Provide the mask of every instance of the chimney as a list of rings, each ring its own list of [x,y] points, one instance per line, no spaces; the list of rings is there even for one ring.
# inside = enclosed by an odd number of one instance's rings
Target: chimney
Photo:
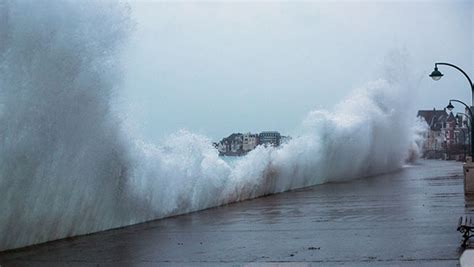
[[[434,109],[433,107],[433,111],[436,111],[435,107]]]

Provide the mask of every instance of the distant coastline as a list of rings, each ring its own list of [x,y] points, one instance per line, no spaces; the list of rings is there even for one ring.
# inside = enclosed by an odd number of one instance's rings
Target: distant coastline
[[[259,145],[272,146],[277,147],[284,143],[288,142],[292,138],[289,136],[282,136],[279,132],[275,131],[263,131],[263,132],[256,134],[248,132],[244,134],[240,133],[234,133],[213,144],[215,148],[219,151],[219,156],[225,156],[236,157],[243,156],[254,149]]]

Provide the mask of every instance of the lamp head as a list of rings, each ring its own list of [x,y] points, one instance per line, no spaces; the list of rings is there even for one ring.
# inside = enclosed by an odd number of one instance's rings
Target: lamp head
[[[432,79],[436,81],[442,78],[443,74],[438,70],[437,66],[435,66],[434,71],[429,75]]]
[[[451,100],[448,105],[448,106],[445,107],[450,111],[451,111],[455,108],[454,107],[451,102]]]

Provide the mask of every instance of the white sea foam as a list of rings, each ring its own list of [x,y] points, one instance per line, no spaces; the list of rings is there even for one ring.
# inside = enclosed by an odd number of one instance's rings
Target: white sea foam
[[[403,97],[414,90],[413,84],[406,79],[409,73],[404,64],[406,57],[402,52],[389,54],[390,70],[379,80],[371,82],[355,91],[331,111],[317,110],[310,112],[302,123],[303,130],[288,143],[278,148],[260,146],[233,164],[229,164],[220,157],[208,138],[186,131],[179,131],[160,144],[146,143],[128,134],[111,105],[115,93],[120,87],[120,64],[115,57],[130,28],[127,5],[106,2],[94,3],[19,1],[0,1],[0,142],[0,246],[2,250],[98,231],[197,210],[242,200],[331,181],[338,181],[392,171],[401,167],[416,138],[413,115]]]

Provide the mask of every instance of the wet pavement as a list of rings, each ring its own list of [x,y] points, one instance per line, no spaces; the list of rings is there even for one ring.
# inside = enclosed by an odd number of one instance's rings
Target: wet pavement
[[[279,266],[292,265],[307,266],[311,265],[324,266],[385,266],[455,266],[459,263],[461,234],[455,231],[459,216],[474,213],[473,209],[465,207],[465,199],[463,193],[462,164],[457,162],[435,161],[420,161],[419,165],[409,166],[399,172],[342,183],[321,185],[197,212],[119,229],[58,241],[0,254],[0,266],[51,266],[76,265],[145,266],[190,265],[210,266],[237,265],[258,266],[264,264]]]

